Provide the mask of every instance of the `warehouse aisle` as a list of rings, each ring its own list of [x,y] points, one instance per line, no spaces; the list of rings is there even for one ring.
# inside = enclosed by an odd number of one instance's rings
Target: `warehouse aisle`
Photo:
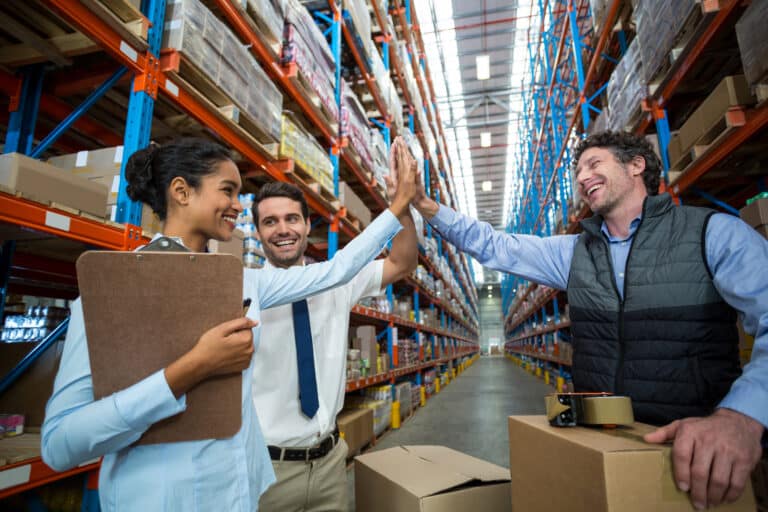
[[[502,356],[482,357],[460,376],[437,395],[428,400],[425,407],[421,408],[396,431],[387,432],[377,444],[375,450],[410,444],[434,444],[443,445],[505,467],[509,467],[507,420],[508,415],[544,413],[544,395],[554,390],[542,380],[534,377]],[[348,471],[350,486],[350,500],[353,504],[354,484],[354,472],[352,466]]]

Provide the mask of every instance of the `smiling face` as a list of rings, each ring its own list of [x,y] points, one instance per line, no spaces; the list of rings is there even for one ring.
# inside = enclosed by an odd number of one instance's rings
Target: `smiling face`
[[[216,165],[215,171],[202,177],[197,188],[189,188],[189,221],[196,232],[208,239],[214,239],[222,241],[229,241],[235,228],[238,215],[243,209],[239,201],[238,196],[242,183],[237,167],[231,160],[226,160]]]
[[[637,192],[639,187],[641,193],[646,190],[642,180],[642,172],[644,168],[644,161],[641,156],[626,164],[622,164],[609,149],[598,147],[590,147],[581,154],[576,169],[576,177],[580,193],[594,213],[605,216],[622,206],[623,202]]]
[[[276,196],[263,199],[257,205],[258,220],[257,233],[262,243],[265,254],[270,263],[275,266],[285,268],[298,264],[302,261],[308,242],[308,236],[311,229],[309,219],[305,219],[302,213],[302,206],[299,202],[287,197]]]

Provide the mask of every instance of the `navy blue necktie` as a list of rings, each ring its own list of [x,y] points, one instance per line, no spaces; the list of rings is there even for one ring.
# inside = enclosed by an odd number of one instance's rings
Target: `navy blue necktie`
[[[293,323],[296,348],[299,383],[299,395],[301,410],[309,418],[314,417],[319,407],[315,370],[311,329],[307,301],[301,300],[292,304],[293,316]]]

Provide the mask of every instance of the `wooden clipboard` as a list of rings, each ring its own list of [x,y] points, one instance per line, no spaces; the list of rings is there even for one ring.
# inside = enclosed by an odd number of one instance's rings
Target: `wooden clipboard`
[[[216,325],[242,316],[243,270],[241,262],[232,255],[193,253],[89,251],[78,259],[76,266],[84,318],[95,399],[99,399],[130,386],[161,369],[191,349],[203,333]],[[237,373],[205,380],[186,393],[186,411],[155,424],[143,435],[137,444],[149,444],[232,437],[241,427],[242,375]]]

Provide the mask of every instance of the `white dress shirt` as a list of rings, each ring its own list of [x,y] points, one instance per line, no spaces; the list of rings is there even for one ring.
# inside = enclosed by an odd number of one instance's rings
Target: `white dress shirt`
[[[319,409],[313,418],[308,418],[300,411],[298,375],[292,309],[290,304],[262,310],[261,342],[256,350],[253,377],[253,399],[267,444],[282,447],[307,447],[315,445],[335,429],[336,416],[343,406],[346,383],[346,360],[350,310],[363,297],[381,294],[383,260],[377,260],[365,266],[358,275],[346,284],[307,299],[310,319],[319,403]],[[273,267],[267,262],[265,267]]]
[[[64,471],[103,455],[99,479],[100,509],[106,512],[127,511],[163,511],[204,512],[214,510],[253,512],[258,509],[259,496],[276,480],[250,394],[254,363],[243,371],[242,406],[242,428],[231,438],[134,446],[134,444],[152,424],[182,412],[186,406],[185,396],[175,399],[161,370],[133,385],[110,396],[94,401],[90,366],[82,307],[79,299],[72,304],[70,322],[60,365],[42,429],[42,455],[44,462],[57,471]],[[370,226],[354,239],[330,261],[286,270],[244,270],[243,296],[253,300],[247,316],[259,321],[261,308],[290,303],[354,279],[365,263],[371,261],[402,227],[389,210],[385,210]],[[258,351],[261,329],[258,325],[253,331],[254,345]],[[179,321],[183,321],[183,311],[179,311]]]

